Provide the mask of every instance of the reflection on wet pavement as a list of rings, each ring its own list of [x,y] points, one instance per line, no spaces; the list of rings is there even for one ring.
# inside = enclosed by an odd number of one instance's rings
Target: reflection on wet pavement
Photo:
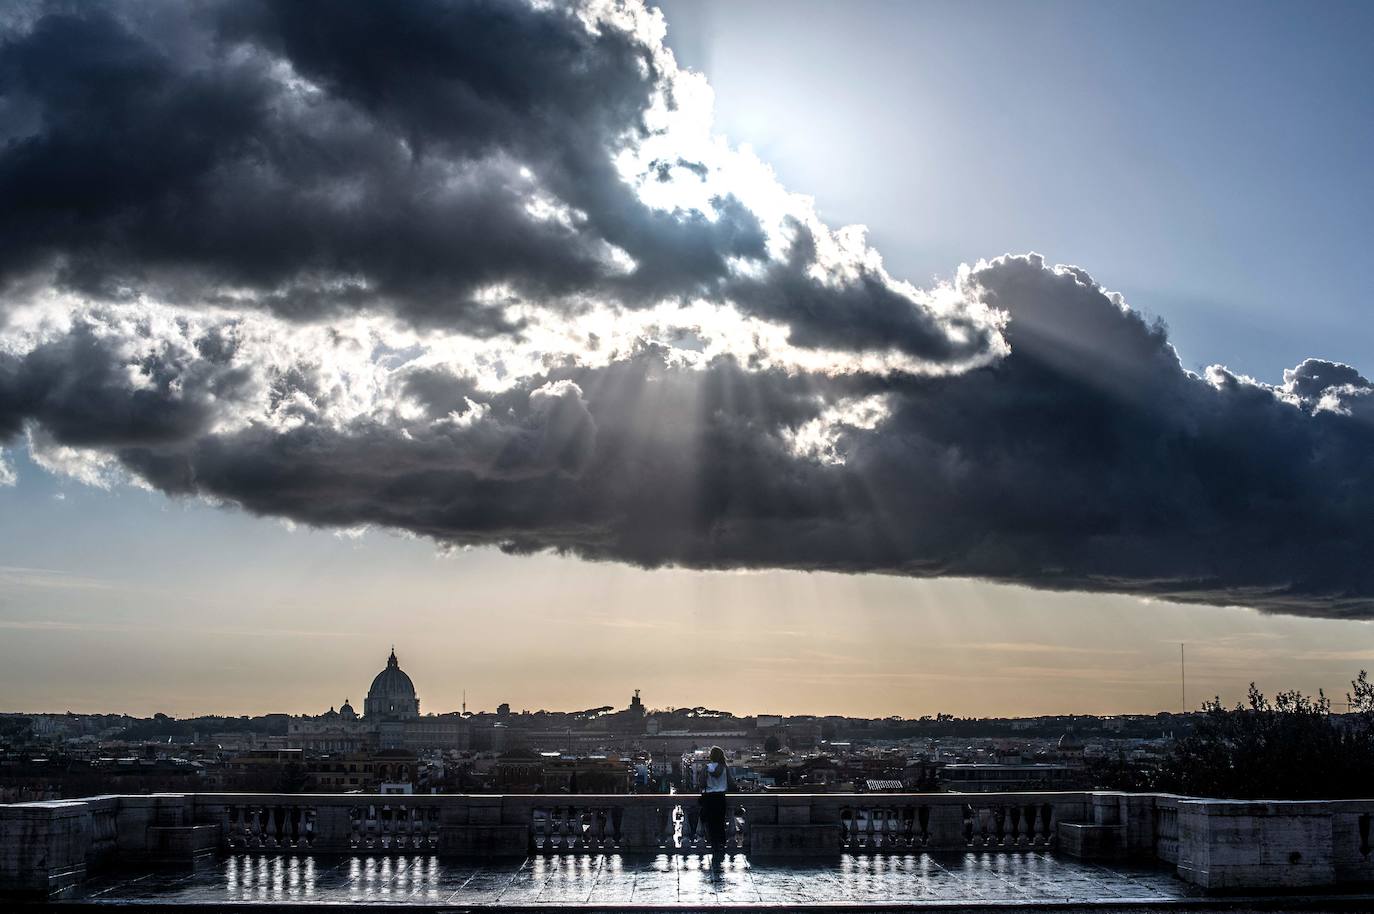
[[[687,906],[725,904],[863,902],[1041,901],[1074,902],[1122,901],[1165,902],[1195,895],[1195,891],[1166,870],[1132,865],[1100,865],[1029,852],[989,854],[968,853],[838,857],[801,862],[750,862],[743,856],[730,857],[714,867],[709,857],[590,855],[542,856],[499,862],[443,860],[431,855],[327,858],[287,855],[233,855],[195,871],[167,869],[118,873],[91,881],[80,900],[125,903],[133,901],[187,904],[260,903],[384,903],[489,905],[676,904]]]

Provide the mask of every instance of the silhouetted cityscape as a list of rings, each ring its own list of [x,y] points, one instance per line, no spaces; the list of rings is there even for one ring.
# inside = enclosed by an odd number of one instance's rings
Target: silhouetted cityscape
[[[694,773],[712,745],[728,749],[735,778],[744,790],[777,789],[860,791],[1067,789],[1097,787],[1122,764],[1145,771],[1156,765],[1175,736],[1189,729],[1192,715],[1178,714],[965,719],[939,713],[914,719],[764,714],[745,716],[703,707],[650,709],[637,691],[620,708],[611,705],[576,711],[512,710],[506,703],[491,711],[422,712],[416,686],[393,650],[365,693],[361,715],[349,699],[316,715],[269,714],[255,717],[141,718],[94,714],[2,714],[0,724],[0,801],[52,800],[111,792],[213,791],[415,793],[590,793],[691,791]]]

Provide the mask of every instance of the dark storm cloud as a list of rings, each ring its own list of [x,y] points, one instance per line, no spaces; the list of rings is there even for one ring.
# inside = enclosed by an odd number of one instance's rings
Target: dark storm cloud
[[[785,214],[782,244],[740,194],[720,192],[702,209],[649,207],[616,165],[620,153],[654,134],[654,100],[680,88],[655,40],[570,3],[245,3],[49,5],[0,20],[0,279],[12,324],[0,324],[0,446],[21,436],[111,462],[167,494],[216,498],[258,514],[327,527],[370,525],[422,534],[446,545],[488,545],[639,564],[969,576],[1050,588],[1115,592],[1318,616],[1374,618],[1374,386],[1353,367],[1309,359],[1270,387],[1214,367],[1202,377],[1183,370],[1166,334],[1075,268],[1049,268],[1035,255],[982,263],[931,299],[891,281],[871,252],[837,240],[804,211]],[[842,363],[810,364],[751,324],[670,326],[625,345],[586,331],[583,351],[557,350],[574,315],[695,297],[786,328],[787,344],[809,354],[841,352]],[[694,153],[650,158],[646,181],[705,185],[715,172]],[[392,345],[358,335],[339,316],[396,319],[429,332]],[[17,317],[38,289],[64,319]],[[507,294],[528,305],[516,318],[499,306]]]
[[[646,207],[618,169],[616,155],[655,134],[645,117],[657,96],[675,92],[654,48],[630,30],[582,24],[579,4],[529,5],[511,0],[405,3],[300,3],[102,4],[47,4],[0,35],[0,284],[54,269],[59,286],[111,300],[149,293],[173,303],[260,307],[300,321],[365,309],[389,311],[418,324],[487,334],[512,331],[499,306],[512,294],[555,308],[576,307],[589,296],[637,307],[666,298],[719,295],[732,277],[730,261],[764,263],[767,237],[755,213],[728,192],[714,196],[706,211]],[[763,284],[735,304],[787,323],[778,296],[801,292],[814,301],[797,345],[814,345],[832,331],[871,319],[881,327],[848,333],[857,345],[975,358],[987,350],[987,331],[953,345],[944,326],[879,281],[833,289],[803,273],[790,263],[784,291]],[[699,182],[708,167],[681,159],[677,169]]]

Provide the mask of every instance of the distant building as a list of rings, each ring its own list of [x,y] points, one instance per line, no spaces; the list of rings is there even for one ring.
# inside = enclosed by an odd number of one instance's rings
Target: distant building
[[[293,748],[336,754],[357,754],[391,749],[416,750],[432,748],[466,749],[471,746],[471,726],[461,713],[420,716],[420,704],[413,681],[401,668],[393,648],[382,671],[375,676],[364,701],[364,715],[359,717],[347,699],[337,712],[332,708],[323,714],[293,717],[288,724],[288,744]]]
[[[419,716],[419,701],[412,680],[400,667],[393,647],[385,668],[374,679],[364,704],[364,715],[375,720],[408,720]]]
[[[941,785],[954,792],[993,792],[1056,789],[1065,789],[1076,782],[1080,770],[1067,765],[1043,763],[1020,764],[952,763],[944,766],[939,773]]]
[[[305,762],[308,789],[314,792],[334,793],[351,792],[412,793],[420,780],[420,764],[415,753],[403,750],[389,749],[374,752],[346,753],[311,759]]]

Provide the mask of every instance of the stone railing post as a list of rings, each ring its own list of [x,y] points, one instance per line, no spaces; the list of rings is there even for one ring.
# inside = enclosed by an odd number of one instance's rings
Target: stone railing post
[[[146,796],[120,796],[115,815],[115,835],[116,857],[125,860],[143,860],[155,862],[188,862],[213,855],[219,847],[222,829],[220,823],[195,823],[195,794],[154,794]]]
[[[758,813],[751,817],[749,854],[757,856],[809,856],[839,853],[839,802],[826,795],[776,794],[772,803],[752,803],[752,794],[744,803],[751,810],[758,809]]]
[[[0,806],[0,894],[22,895],[40,898],[60,897],[71,892],[85,879],[92,834],[90,805],[80,801],[49,801]]]
[[[1207,890],[1224,890],[1313,887],[1330,885],[1336,880],[1333,853],[1333,803],[1324,801],[1251,801],[1181,800],[1178,804],[1178,876]]]
[[[1374,882],[1374,800],[1346,800],[1333,802],[1332,827],[1333,863],[1336,881],[1350,883],[1365,883]]]
[[[314,840],[313,849],[326,853],[346,853],[353,849],[353,822],[352,807],[347,798],[322,798],[316,806],[314,824]]]
[[[935,849],[961,848],[965,846],[964,823],[964,807],[967,800],[961,796],[948,796],[932,795],[931,800],[928,826],[929,836],[928,848]]]
[[[529,798],[492,795],[465,795],[459,808],[446,808],[441,819],[439,849],[441,854],[474,857],[497,857],[524,856],[530,847],[532,822],[532,803]],[[523,824],[512,821],[519,818],[522,811],[525,818]],[[511,808],[503,809],[509,800]]]
[[[624,848],[630,853],[654,853],[659,849],[660,831],[658,811],[663,799],[658,794],[626,797],[620,826]]]

